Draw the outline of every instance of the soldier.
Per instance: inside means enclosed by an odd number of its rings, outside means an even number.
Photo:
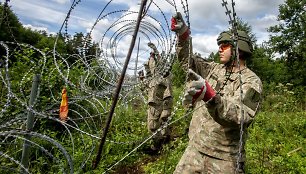
[[[143,70],[142,70],[138,72],[138,77],[140,81],[143,81],[144,79],[144,74]]]
[[[145,63],[146,77],[148,79],[150,79],[148,91],[148,101],[147,122],[148,130],[153,134],[161,125],[167,121],[167,119],[171,114],[172,107],[173,101],[172,97],[171,74],[166,77],[162,77],[160,71],[163,64],[163,61],[156,47],[153,43],[148,43],[148,45],[152,50],[149,59],[147,63]],[[160,149],[162,144],[168,137],[168,130],[163,130],[156,134],[153,138],[153,144],[150,149],[155,153]]]
[[[217,42],[219,47],[220,63],[208,62],[204,59],[198,56],[189,56],[191,42],[189,29],[186,25],[180,13],[178,13],[171,18],[171,30],[175,32],[178,37],[177,50],[178,58],[192,80],[188,82],[183,101],[184,106],[193,106],[194,110],[188,133],[189,139],[188,145],[175,170],[174,174],[191,173],[244,173],[245,150],[243,145],[239,155],[240,130],[241,120],[243,117],[244,123],[244,133],[246,133],[246,129],[253,120],[259,108],[262,90],[262,82],[256,74],[246,67],[246,59],[249,59],[252,53],[252,49],[251,42],[247,34],[243,31],[238,31],[238,42],[237,42],[239,53],[238,55],[239,61],[236,61],[236,53],[231,31],[222,32],[217,39]],[[241,76],[242,88],[242,98],[240,98],[240,78]],[[241,114],[241,106],[243,110],[243,114]],[[245,135],[242,142],[245,143]]]

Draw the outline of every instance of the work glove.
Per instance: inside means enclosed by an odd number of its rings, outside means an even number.
[[[185,92],[185,93],[183,101],[183,105],[189,107],[193,105],[197,102],[202,100],[205,102],[209,101],[212,98],[216,95],[216,93],[212,87],[210,86],[208,82],[199,75],[192,70],[190,69],[189,68],[188,72],[191,78],[194,79],[194,80],[190,82]]]
[[[187,25],[186,25],[180,12],[177,12],[176,14],[172,16],[171,21],[171,31],[174,31],[176,33],[179,38],[179,40],[185,40],[189,37],[190,33],[190,31]]]
[[[153,43],[149,42],[147,45],[155,52],[159,52],[158,51],[156,47]]]

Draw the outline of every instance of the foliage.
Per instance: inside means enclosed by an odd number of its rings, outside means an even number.
[[[246,165],[247,169],[247,173],[306,173],[306,143],[305,139],[306,135],[306,115],[305,111],[280,113],[276,112],[267,111],[265,112],[261,112],[257,117],[255,122],[249,130],[250,135],[246,145],[247,157],[247,161]]]
[[[171,124],[171,141],[164,145],[163,149],[159,155],[151,156],[144,153],[144,149],[149,146],[151,142],[147,142],[132,153],[127,155],[150,135],[146,127],[146,106],[142,98],[133,99],[134,105],[128,106],[124,103],[118,103],[103,151],[103,156],[99,168],[92,172],[91,165],[99,139],[85,135],[74,129],[65,128],[60,122],[53,121],[58,117],[57,113],[60,100],[62,87],[67,85],[69,97],[78,96],[85,92],[77,88],[71,88],[63,79],[57,68],[65,75],[68,71],[67,65],[74,65],[69,70],[69,79],[77,85],[81,85],[81,77],[87,76],[87,67],[77,61],[73,55],[77,55],[81,57],[85,54],[93,57],[96,53],[96,44],[91,42],[91,38],[81,33],[66,37],[59,32],[58,36],[48,35],[42,31],[34,31],[24,28],[9,7],[5,9],[0,4],[0,14],[7,14],[0,22],[1,31],[0,36],[0,41],[15,41],[32,45],[46,53],[45,57],[39,52],[30,47],[12,46],[9,60],[11,89],[23,102],[28,103],[33,76],[45,66],[45,70],[41,80],[39,97],[36,101],[35,109],[49,114],[37,115],[34,130],[53,139],[64,147],[69,154],[73,154],[73,163],[81,168],[76,168],[76,173],[100,173],[112,167],[109,172],[116,173],[126,166],[136,167],[146,173],[172,173],[187,145],[188,141],[187,135],[189,123],[191,118],[181,106],[179,96],[183,92],[182,86],[185,81],[185,75],[177,61],[172,68],[175,101],[177,102],[172,120],[178,121]],[[262,108],[255,121],[249,128],[249,137],[246,148],[248,159],[246,165],[247,173],[306,173],[306,154],[305,149],[306,145],[305,80],[305,52],[305,1],[299,0],[286,0],[284,4],[280,6],[279,20],[284,22],[269,29],[272,33],[279,33],[270,38],[269,47],[255,45],[253,57],[247,64],[262,80],[264,88]],[[95,136],[99,137],[104,126],[108,110],[109,100],[93,98],[77,101],[69,105],[71,120],[70,124]],[[38,144],[53,155],[58,160],[53,160],[40,147],[32,146],[30,169],[32,173],[64,173],[58,169],[66,167],[67,162],[60,148],[55,148],[54,144],[48,142],[43,138],[35,137],[31,140]],[[20,159],[23,140],[12,136],[5,140],[1,136],[0,152],[6,152],[16,159]],[[28,110],[24,107],[14,106],[18,101],[12,99],[10,108],[0,120],[1,124],[13,118],[25,118]],[[8,172],[2,166],[18,171],[18,166],[8,159],[1,159],[1,166],[0,171]],[[104,82],[99,88],[95,88],[97,81],[94,75],[88,77],[88,87],[97,90],[103,90]],[[58,39],[55,58],[60,55],[68,62],[58,61],[58,68],[54,64],[53,48],[56,39]],[[256,42],[256,37],[252,34],[251,27],[242,21],[238,21],[240,29],[246,29],[251,35],[252,41]],[[1,107],[5,104],[7,90],[3,81],[0,85],[1,91]],[[282,54],[281,58],[277,59],[272,55],[270,48]],[[98,62],[93,61],[90,56],[87,60],[94,67],[99,67]],[[217,60],[218,54],[211,53],[210,60]],[[91,72],[103,73],[103,70],[95,69]],[[125,159],[117,165],[112,166],[123,158]],[[23,129],[24,125],[20,126],[11,128]],[[1,66],[1,73],[4,74],[5,70]],[[83,116],[92,118],[85,120]],[[0,50],[2,57],[4,50]],[[107,106],[105,108],[95,106]],[[85,44],[87,48],[83,50]]]
[[[10,7],[5,7],[0,4],[0,12],[4,17],[0,19],[0,30],[1,28],[0,37],[0,41],[8,41],[12,42],[25,43],[33,46],[39,49],[44,49],[48,48],[53,51],[55,41],[57,38],[57,43],[55,46],[56,51],[62,54],[73,54],[88,55],[86,56],[92,55],[96,56],[98,44],[93,42],[91,36],[89,35],[84,36],[83,32],[77,33],[73,36],[67,35],[64,36],[62,33],[58,33],[58,35],[47,35],[46,31],[41,31],[33,30],[29,28],[25,28],[19,21],[19,20]],[[4,53],[1,47],[0,52],[0,56]],[[75,62],[75,60],[68,60],[71,64]]]
[[[101,162],[100,168],[95,171],[103,171],[125,156],[131,151],[139,144],[145,140],[149,135],[147,131],[146,125],[146,107],[132,108],[134,107],[123,107],[117,110],[113,119],[111,127],[108,138],[108,142],[104,151],[104,156]],[[121,165],[130,164],[136,163],[142,157],[145,155],[141,153],[133,153],[127,157]],[[138,100],[134,102],[139,102]]]
[[[266,91],[264,94],[264,102],[262,107],[264,111],[279,112],[290,112],[288,111],[294,112],[299,111],[303,109],[303,106],[298,101],[296,96],[295,95],[294,91],[292,91],[292,84],[288,84],[290,83],[284,85],[280,83],[278,84],[271,83],[271,84],[265,86]]]
[[[4,7],[6,6],[0,4],[0,14],[3,14],[3,18],[1,15],[0,22],[0,31],[1,29],[0,35],[0,39],[1,41],[5,40],[10,41],[15,41],[15,37],[19,37],[20,35],[20,30],[22,30],[22,25],[19,21],[17,17],[8,6]]]
[[[191,118],[191,113],[187,113],[185,109],[180,105],[176,105],[175,107],[178,107],[174,110],[176,111],[174,115],[172,115],[172,120],[179,120],[179,121],[172,124],[170,130],[171,128],[171,139],[170,143],[164,145],[162,151],[158,157],[153,161],[148,163],[147,165],[143,166],[145,173],[151,174],[160,173],[173,173],[178,162],[184,151],[187,146],[188,140],[188,131],[189,125]],[[182,87],[178,88],[174,88],[174,100],[178,102],[182,102],[180,100],[181,90],[182,92]]]
[[[281,59],[273,59],[269,56],[267,52],[267,48],[262,47],[258,47],[254,50],[253,54],[252,59],[251,58],[252,63],[248,65],[250,69],[252,69],[260,78],[263,82],[269,84],[274,82],[275,83],[282,83],[286,82],[286,79],[288,79],[288,74],[289,74],[286,70],[285,66],[285,62]]]
[[[145,167],[144,165],[144,170],[146,174],[152,174],[161,173],[159,174],[166,173],[173,173],[177,164],[184,152],[187,146],[188,140],[186,133],[185,135],[176,138],[168,144],[164,146],[160,156],[156,159],[156,161],[148,163]]]
[[[270,46],[274,51],[279,53],[283,56],[282,58],[284,59],[288,74],[287,82],[291,83],[295,86],[306,86],[306,32],[306,12],[305,8],[306,4],[305,0],[286,0],[285,3],[279,6],[279,12],[278,19],[281,23],[269,28],[269,31],[273,33],[270,39]]]
[[[177,58],[174,64],[173,64],[171,72],[172,74],[173,79],[172,80],[172,84],[177,87],[181,87],[185,82],[185,79],[186,75],[184,71],[182,70],[181,66],[178,61]]]

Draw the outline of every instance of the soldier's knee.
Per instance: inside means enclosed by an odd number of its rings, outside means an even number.
[[[150,132],[154,132],[158,129],[160,125],[158,121],[156,120],[151,119],[149,120],[148,121],[148,129]]]
[[[173,99],[170,95],[169,97],[164,98],[163,103],[163,109],[165,110],[172,109],[173,103]]]
[[[158,84],[156,89],[155,90],[156,97],[159,99],[163,99],[165,88],[166,90],[166,86],[162,84]]]

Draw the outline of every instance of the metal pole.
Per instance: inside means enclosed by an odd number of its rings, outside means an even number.
[[[142,13],[147,0],[142,0],[138,15],[134,32],[132,36],[132,39],[125,63],[119,80],[117,85],[115,93],[113,97],[113,101],[111,107],[106,123],[105,127],[102,134],[96,158],[93,162],[93,169],[96,169],[101,159],[102,151],[110,125],[112,118],[118,99],[119,95],[122,85],[125,75],[130,58],[135,44],[135,42],[139,28],[141,19],[142,19]]]
[[[25,138],[26,140],[24,141],[23,148],[22,156],[21,160],[21,164],[26,168],[28,168],[30,153],[30,145],[29,141],[30,141],[31,137],[30,135],[26,135]],[[40,83],[40,76],[41,75],[37,74],[35,76],[34,74],[32,85],[30,97],[29,103],[29,107],[32,108],[35,100],[37,96],[39,81]],[[34,115],[29,109],[28,111],[27,118],[27,122],[26,131],[32,131],[34,123]],[[25,173],[27,172],[23,170],[25,169],[21,169],[21,174]]]

